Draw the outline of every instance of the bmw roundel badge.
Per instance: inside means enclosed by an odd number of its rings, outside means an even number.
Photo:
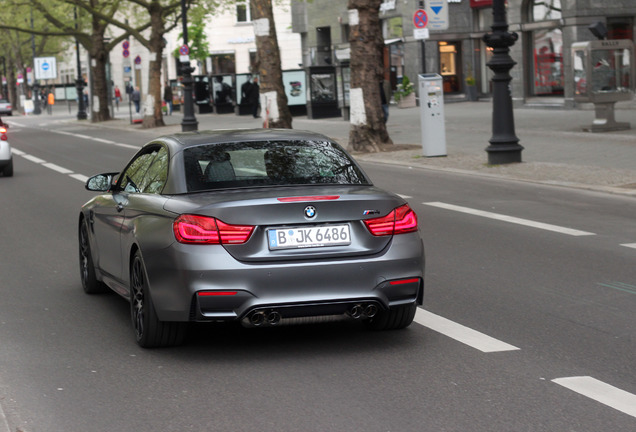
[[[304,213],[307,218],[314,218],[316,215],[316,211],[315,207],[311,206],[307,206],[304,210]]]

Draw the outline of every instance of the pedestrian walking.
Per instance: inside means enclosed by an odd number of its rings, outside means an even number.
[[[258,82],[258,77],[254,77],[252,82],[248,90],[247,95],[247,102],[251,107],[251,112],[254,118],[259,118],[258,112],[260,103],[260,88]]]
[[[385,87],[384,82],[384,80],[380,80],[379,86],[383,115],[384,123],[386,124],[388,120],[389,116],[389,106],[384,88]]]
[[[48,114],[51,115],[52,113],[52,108],[55,103],[55,99],[54,94],[51,90],[48,94],[47,99],[47,104]]]
[[[115,104],[118,111],[119,107],[119,102],[120,102],[122,98],[121,96],[121,92],[118,86],[115,86],[114,92],[115,100]]]
[[[171,115],[172,114],[173,106],[173,96],[172,89],[169,83],[170,82],[166,82],[164,89],[164,100],[166,104],[167,110],[167,115]]]
[[[140,113],[140,99],[141,99],[139,87],[135,86],[131,96],[134,104],[136,113]]]

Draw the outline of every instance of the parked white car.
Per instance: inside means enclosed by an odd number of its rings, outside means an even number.
[[[6,126],[0,126],[0,171],[5,177],[9,177],[13,176],[13,164],[11,147],[10,147],[7,135],[7,130]]]

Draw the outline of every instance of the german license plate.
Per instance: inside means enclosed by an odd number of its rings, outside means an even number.
[[[270,250],[297,248],[308,248],[332,246],[347,245],[351,244],[350,231],[350,226],[346,225],[337,225],[306,227],[300,227],[273,229],[268,230],[268,241]]]

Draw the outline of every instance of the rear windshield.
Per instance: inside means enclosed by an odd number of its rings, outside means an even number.
[[[184,159],[188,191],[192,192],[212,189],[280,185],[332,184],[337,185],[365,185],[370,183],[363,173],[345,152],[336,144],[329,142],[303,141],[270,141],[266,142],[248,142],[204,145],[184,150]]]

